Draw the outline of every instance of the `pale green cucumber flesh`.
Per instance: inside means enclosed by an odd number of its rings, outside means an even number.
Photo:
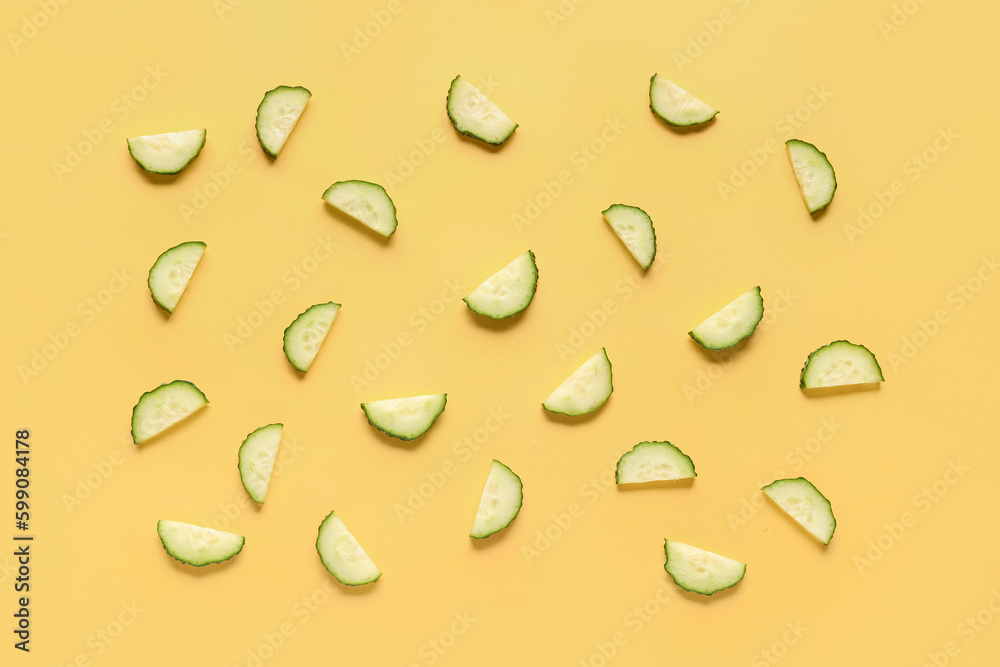
[[[340,583],[350,586],[358,586],[375,582],[380,578],[381,572],[356,539],[348,530],[341,519],[332,510],[319,526],[316,548],[322,563],[326,568]]]
[[[836,386],[875,383],[884,382],[883,374],[874,354],[862,345],[853,344],[845,340],[838,340],[817,349],[809,355],[800,375],[800,388],[811,389]]]
[[[669,442],[663,441],[651,442],[647,441],[638,444],[620,457],[616,469],[616,484],[634,484],[658,481],[669,481],[696,477],[695,467],[691,459],[678,448]]]
[[[505,267],[488,278],[463,299],[472,312],[495,319],[503,319],[518,314],[527,308],[535,295],[538,273],[534,255],[530,250],[513,260]]]
[[[334,183],[324,192],[323,199],[332,206],[386,238],[391,237],[397,228],[396,209],[390,197],[381,185],[361,180],[350,180]]]
[[[655,257],[656,251],[656,239],[653,224],[648,214],[638,207],[621,204],[615,204],[602,212],[605,219],[639,265],[644,271],[649,269]]]
[[[519,512],[523,501],[522,480],[511,469],[499,461],[493,460],[487,480],[483,490],[471,532],[470,537],[476,539],[484,538],[496,533],[505,528],[515,519]]]
[[[835,531],[836,522],[830,501],[810,482],[804,478],[781,479],[763,487],[762,491],[786,513],[823,544],[829,544]]]
[[[277,158],[311,98],[311,92],[303,87],[280,86],[267,92],[258,107],[255,127],[259,143],[266,154],[272,158]]]
[[[418,438],[428,431],[445,408],[447,401],[447,393],[435,394],[373,401],[362,403],[361,406],[370,424],[390,436],[407,441]]]
[[[140,444],[160,433],[205,406],[209,401],[195,385],[185,380],[177,380],[164,384],[143,394],[133,409],[131,424],[131,431],[134,443]]]
[[[832,165],[826,155],[810,143],[795,139],[786,141],[786,147],[793,170],[805,203],[810,214],[818,213],[828,206],[832,200],[837,187],[836,177]]]
[[[154,263],[149,272],[147,283],[152,297],[157,306],[171,314],[185,290],[206,248],[206,243],[194,241],[180,244],[163,252]]]
[[[328,302],[311,306],[297,317],[285,330],[283,338],[283,348],[286,357],[295,369],[303,373],[309,370],[341,307],[338,303]]]
[[[741,295],[690,331],[689,335],[702,346],[710,350],[723,350],[734,346],[742,340],[752,335],[763,316],[764,310],[763,300],[758,286]]]
[[[493,102],[474,86],[458,75],[451,83],[446,105],[449,118],[457,131],[462,134],[479,140],[491,145],[498,146],[505,142],[519,126],[512,120]]]
[[[180,172],[197,157],[204,145],[207,132],[203,129],[127,138],[127,143],[130,153],[139,166],[148,172],[164,175],[173,175]]]
[[[253,501],[264,504],[283,433],[283,424],[277,423],[260,427],[248,435],[241,445],[238,456],[238,464],[242,484]]]
[[[665,569],[679,587],[685,590],[703,595],[710,595],[736,585],[743,579],[746,569],[745,563],[696,547],[671,540],[665,540]]]
[[[594,412],[603,406],[613,391],[611,364],[605,349],[601,349],[574,371],[543,403],[543,407],[550,412],[572,416],[577,416]]]
[[[159,520],[157,526],[157,531],[164,548],[169,555],[180,562],[197,567],[223,562],[236,556],[242,549],[245,543],[245,536],[191,524],[168,520]]]
[[[711,120],[718,114],[717,110],[665,78],[655,74],[651,77],[649,93],[650,107],[654,114],[670,126],[684,127],[704,124]]]

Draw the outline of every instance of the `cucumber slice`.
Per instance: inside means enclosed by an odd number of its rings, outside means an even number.
[[[654,74],[651,78],[649,91],[650,107],[654,114],[670,126],[683,127],[703,124],[713,119],[719,112],[701,100],[695,97],[669,80]]]
[[[451,84],[446,105],[449,118],[458,132],[495,146],[502,145],[512,134],[519,125],[512,120],[493,102],[474,86],[457,75]]]
[[[711,350],[723,350],[734,346],[742,340],[752,335],[763,316],[764,308],[759,286],[746,292],[694,328],[689,334],[692,338],[705,348]]]
[[[645,441],[636,445],[619,459],[616,470],[616,484],[631,484],[657,481],[693,478],[697,476],[692,460],[677,447],[666,441],[658,442]]]
[[[857,345],[844,340],[839,340],[819,348],[810,354],[801,372],[800,387],[806,389],[836,386],[884,382],[884,377],[874,354],[862,345]]]
[[[274,465],[282,438],[283,426],[280,422],[258,428],[247,436],[240,447],[238,457],[238,465],[242,483],[252,500],[263,505],[267,493]]]
[[[646,212],[637,207],[620,204],[615,204],[602,212],[605,219],[639,265],[644,271],[648,269],[654,260],[656,252],[656,242],[655,233],[651,219]]]
[[[127,143],[130,154],[140,167],[149,172],[157,174],[170,175],[179,173],[198,156],[204,145],[207,133],[205,129],[200,129],[128,138]]]
[[[475,539],[485,538],[507,527],[517,516],[522,505],[523,498],[521,478],[498,460],[493,460],[487,480],[483,490],[470,536]]]
[[[545,409],[551,412],[573,416],[578,416],[594,412],[603,406],[613,392],[611,364],[605,349],[602,348],[571,374],[542,404]]]
[[[303,87],[280,86],[266,92],[257,110],[256,125],[257,138],[264,152],[271,158],[277,158],[311,97],[311,92]]]
[[[246,542],[244,536],[191,524],[168,520],[160,520],[157,524],[157,531],[164,548],[169,555],[180,562],[197,567],[223,562],[238,555]]]
[[[302,313],[284,330],[283,345],[285,356],[295,369],[304,373],[309,370],[342,305],[332,302],[327,302],[309,307]]]
[[[503,268],[488,278],[467,296],[463,300],[473,312],[495,319],[503,319],[524,311],[531,302],[535,294],[538,274],[534,255],[530,250],[516,258]]]
[[[690,545],[671,540],[665,540],[665,570],[680,588],[703,595],[710,595],[733,586],[740,582],[745,575],[746,567],[745,563]]]
[[[192,383],[184,380],[176,380],[160,386],[143,394],[133,409],[131,425],[131,431],[134,443],[138,445],[144,442],[194,413],[209,403],[205,395]]]
[[[358,541],[347,529],[342,521],[332,510],[319,526],[316,548],[323,565],[340,583],[350,586],[358,586],[375,582],[380,578],[381,572],[367,554]]]
[[[806,205],[810,214],[814,214],[822,210],[831,202],[837,187],[836,177],[833,168],[826,155],[820,151],[812,144],[796,139],[786,140],[786,147],[792,167]]]
[[[780,479],[762,488],[763,492],[784,511],[820,541],[824,544],[829,544],[836,527],[836,522],[830,501],[810,482],[803,477],[787,479]]]
[[[396,208],[383,187],[374,183],[358,180],[336,182],[324,192],[323,199],[329,204],[387,238],[392,236],[397,227]]]
[[[180,244],[163,252],[154,263],[150,270],[147,283],[152,297],[157,306],[169,313],[173,312],[206,248],[206,243],[193,241]]]
[[[387,399],[362,403],[361,406],[370,424],[390,436],[407,441],[415,439],[428,431],[445,408],[447,400],[446,393],[391,399]]]

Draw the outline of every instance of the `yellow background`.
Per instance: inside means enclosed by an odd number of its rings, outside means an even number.
[[[13,650],[11,547],[0,550],[2,664],[174,665],[264,665],[769,664],[765,649],[786,665],[924,664],[932,653],[957,665],[992,665],[1000,647],[1000,625],[959,626],[1000,588],[995,518],[998,281],[986,281],[970,301],[955,294],[999,248],[995,216],[997,9],[994,3],[908,3],[898,30],[884,34],[894,5],[884,2],[563,3],[566,21],[553,22],[558,3],[401,1],[387,26],[348,61],[342,50],[387,3],[202,2],[71,2],[3,56],[6,204],[0,232],[5,372],[0,494],[3,544],[11,544],[14,429],[32,430],[32,654]],[[717,188],[757,149],[788,138],[781,120],[799,111],[797,136],[828,152],[840,185],[829,212],[813,222],[805,211],[782,147],[724,201]],[[538,257],[540,288],[528,311],[512,325],[487,326],[460,303],[436,303],[450,280],[466,291],[529,247]],[[388,243],[330,213],[319,196],[333,181],[356,178],[382,182],[428,140],[435,148],[405,180],[390,187],[400,226]],[[887,381],[879,390],[806,397],[798,388],[798,373],[809,351],[840,337],[867,345],[881,360]],[[443,111],[448,83],[459,72],[473,82],[494,81],[492,97],[521,127],[499,151],[457,136]],[[694,458],[699,475],[694,484],[623,492],[605,483],[620,454],[645,439],[669,439]],[[747,576],[735,590],[706,599],[680,592],[662,569],[665,536],[747,561]],[[769,321],[723,369],[685,334],[733,297],[759,283]],[[196,382],[212,402],[201,414],[140,448],[126,436],[131,408],[141,393],[178,377]],[[824,549],[770,504],[753,505],[756,489],[781,474],[805,474],[832,500],[839,526],[830,547]],[[205,524],[226,521],[248,541],[235,561],[196,570],[166,556],[154,531],[160,517]],[[575,367],[603,345],[613,362],[615,393],[600,413],[577,421],[549,418],[538,405]],[[274,479],[264,508],[248,508],[236,469],[237,447],[250,430],[275,420],[299,450]],[[337,586],[314,553],[315,528],[335,508],[385,574],[377,584],[356,591]],[[429,434],[407,447],[381,436],[363,419],[359,401],[447,391],[448,407]],[[525,507],[507,532],[478,545],[467,536],[490,461],[495,456],[523,477]],[[314,98],[277,162],[266,160],[252,135],[255,109],[264,91],[280,84],[308,86]],[[203,127],[209,132],[204,152],[177,178],[149,178],[128,157],[125,137]],[[174,316],[166,317],[150,301],[144,275],[161,250],[187,240],[205,240],[208,251]],[[344,306],[311,372],[300,378],[281,355],[281,331],[306,306],[331,299]],[[658,71],[722,111],[703,132],[673,132],[648,111],[647,80]],[[642,206],[654,219],[661,264],[644,278],[599,213],[616,201]],[[511,219],[566,169],[572,180],[531,225],[518,230]],[[403,523],[396,507],[450,461],[454,473]],[[282,302],[233,350],[224,337],[276,290]],[[403,332],[413,341],[360,391],[350,382]],[[847,231],[897,178],[906,189],[861,236]],[[455,447],[499,408],[509,417],[467,461]],[[617,311],[568,356],[556,348],[611,299]],[[916,181],[903,169],[949,128],[958,137]],[[27,382],[19,369],[73,323],[80,331]],[[5,3],[0,26],[17,35],[41,5],[20,0]],[[317,247],[319,238],[339,246],[302,282],[287,278]],[[593,161],[579,158],[610,120],[625,126]],[[946,321],[905,358],[902,348],[941,309]],[[61,180],[53,166],[80,144],[89,154]],[[116,270],[132,278],[119,294],[104,293]],[[183,215],[199,193],[215,195],[198,215]],[[814,454],[797,469],[790,460],[812,437]],[[915,518],[897,538],[888,530],[907,511]],[[703,51],[688,63],[675,58],[700,39]],[[942,481],[951,463],[969,468],[952,484]],[[917,496],[936,482],[944,495],[932,503]],[[833,95],[804,110],[814,86]],[[147,66],[167,76],[143,90]],[[456,637],[455,613],[476,619]],[[565,530],[556,521],[573,506],[580,510]],[[637,623],[633,608],[645,605],[656,612]],[[421,307],[442,313],[424,328]],[[91,319],[86,301],[109,300]]]

